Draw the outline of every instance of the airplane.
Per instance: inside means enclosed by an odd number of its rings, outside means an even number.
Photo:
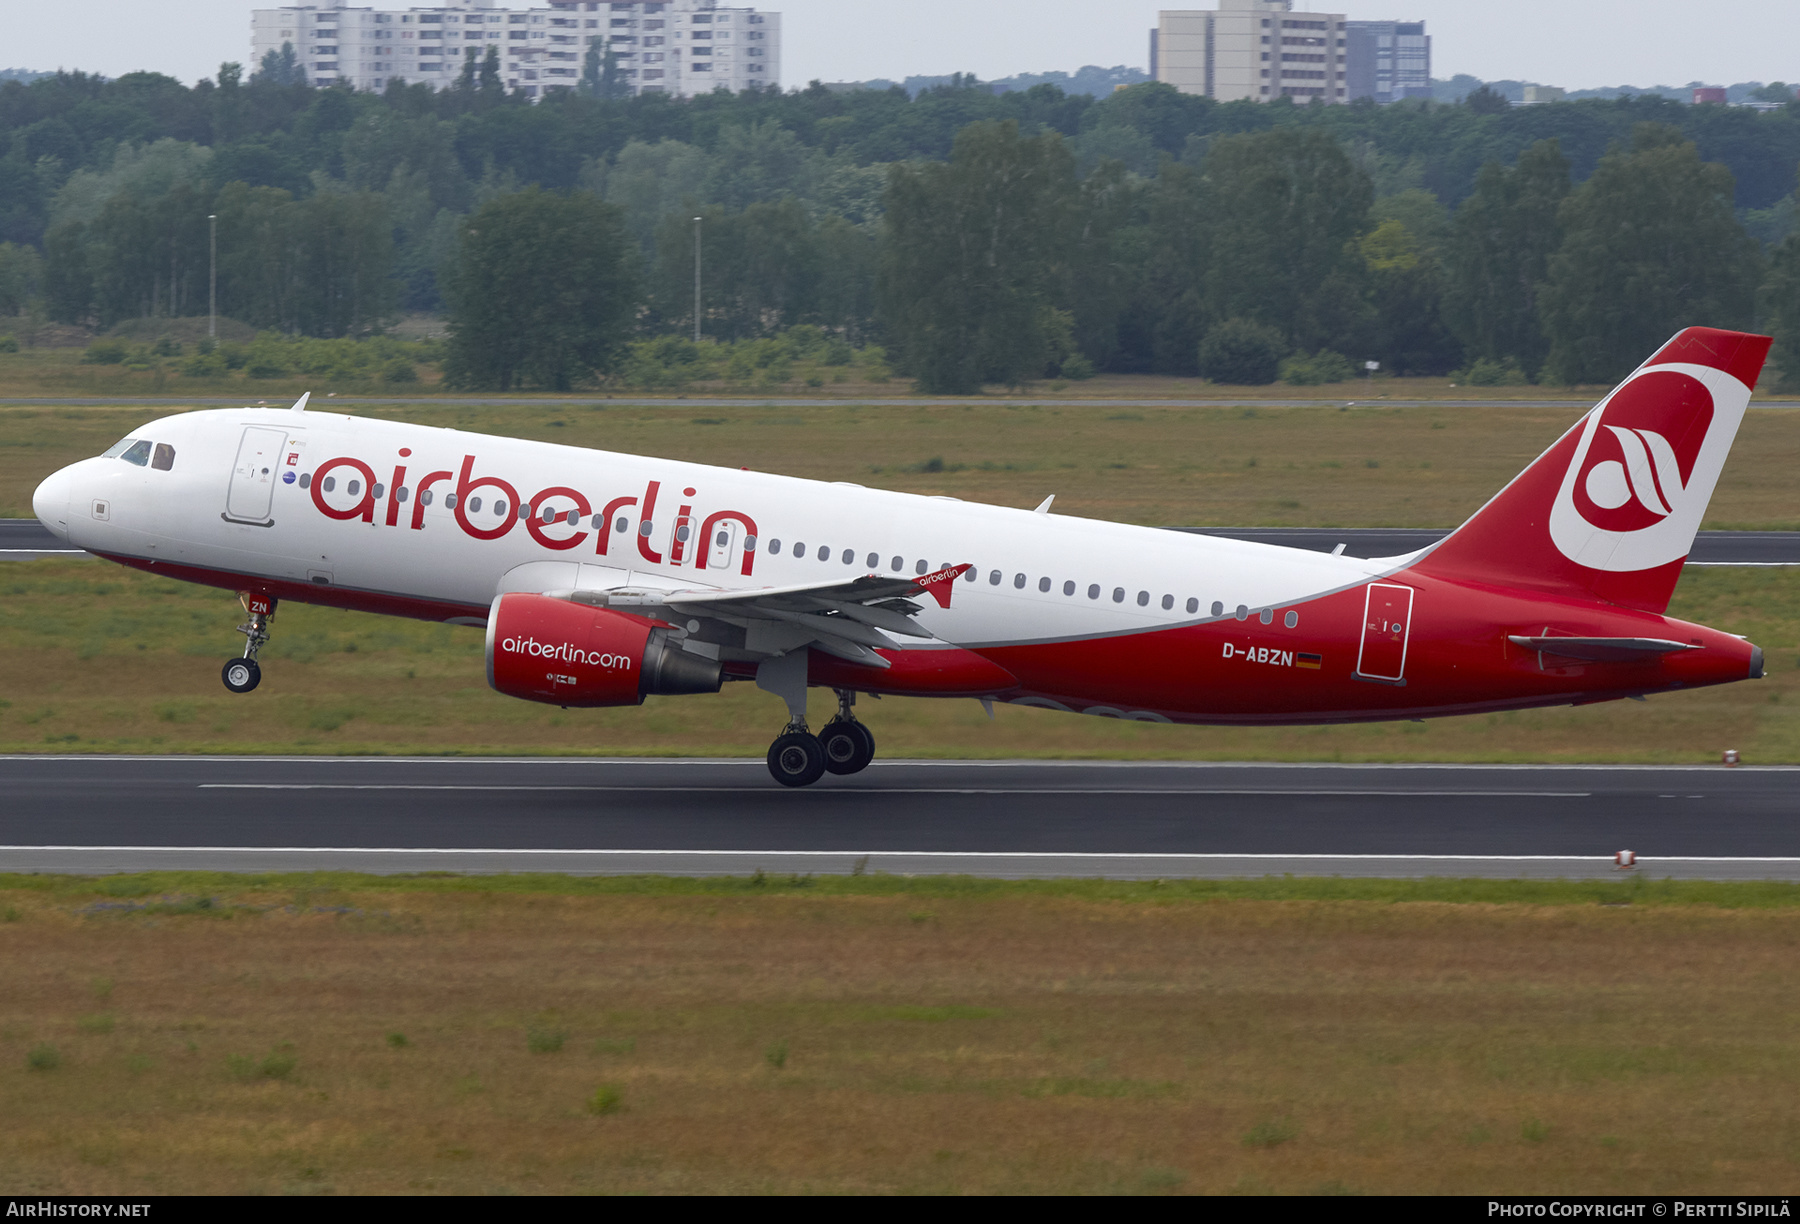
[[[864,769],[876,754],[873,734],[853,711],[858,694],[972,698],[1130,720],[1198,724],[1310,724],[1409,719],[1604,701],[1762,677],[1764,652],[1741,637],[1664,615],[1772,341],[1768,337],[1697,327],[1679,332],[1447,539],[1410,554],[1373,560],[1053,514],[1053,496],[1028,510],[307,410],[310,392],[291,407],[188,412],[148,422],[104,453],[58,470],[34,491],[34,512],[58,537],[109,561],[239,594],[245,648],[221,669],[228,690],[254,691],[278,604],[293,601],[485,628],[487,681],[503,695],[565,707],[637,706],[649,695],[702,694],[747,680],[784,702],[788,719],[766,754],[773,779],[793,788]],[[815,736],[805,721],[808,686],[834,689],[838,710]]]

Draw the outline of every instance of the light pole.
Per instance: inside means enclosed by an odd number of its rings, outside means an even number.
[[[694,340],[697,344],[701,338],[701,229],[702,217],[694,217]]]
[[[209,251],[210,255],[209,276],[209,340],[216,340],[216,214],[209,214]]]

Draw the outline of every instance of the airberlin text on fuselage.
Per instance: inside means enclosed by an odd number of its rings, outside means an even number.
[[[655,565],[730,568],[730,557],[711,562],[713,532],[728,522],[741,527],[739,572],[747,577],[753,571],[758,526],[748,514],[735,510],[716,510],[697,519],[691,502],[697,490],[684,487],[665,555],[651,546],[660,481],[648,481],[642,495],[609,498],[598,512],[585,494],[566,485],[551,485],[527,500],[520,497],[514,484],[497,477],[474,475],[476,456],[464,455],[458,472],[441,470],[425,473],[409,490],[407,461],[412,450],[403,448],[385,489],[385,526],[400,527],[405,501],[411,500],[409,529],[422,530],[435,485],[455,481],[444,503],[463,532],[475,540],[496,540],[522,524],[533,540],[546,549],[567,552],[594,535],[596,555],[607,556],[626,509],[636,507],[637,528],[632,534],[639,556]],[[325,461],[310,474],[309,493],[316,510],[330,519],[375,524],[380,483],[371,464],[345,455]],[[490,526],[480,526],[471,520],[471,495],[483,489],[492,489],[494,502],[505,505]],[[361,480],[345,487],[354,504],[336,508],[326,500],[328,476],[342,468]],[[588,521],[594,530],[577,530],[567,535],[550,535],[552,529],[575,526]],[[542,515],[555,505],[548,522]]]
[[[607,670],[631,670],[635,662],[630,656],[608,652],[586,651],[570,643],[554,644],[538,642],[535,638],[511,636],[502,640],[500,644],[506,652],[544,659],[603,668]]]

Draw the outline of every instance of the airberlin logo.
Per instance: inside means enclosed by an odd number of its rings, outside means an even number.
[[[413,459],[411,448],[400,448],[390,474],[383,478],[375,466],[349,455],[331,458],[297,479],[319,513],[330,519],[422,531],[434,520],[479,541],[495,541],[521,529],[538,547],[562,554],[585,548],[591,555],[631,563],[633,554],[652,565],[724,570],[751,576],[756,558],[757,524],[749,514],[732,508],[708,510],[696,501],[697,488],[665,489],[660,481],[647,480],[642,492],[597,499],[570,485],[552,484],[527,497],[513,481],[477,473],[477,456],[464,454],[457,469],[422,470],[431,466]]]
[[[508,636],[500,641],[501,649],[509,653],[540,659],[597,667],[607,670],[630,670],[636,665],[630,656],[609,652],[587,651],[566,642],[557,644],[539,642],[533,637]]]
[[[1730,375],[1710,367],[1683,363],[1653,366],[1634,375],[1588,416],[1551,511],[1548,529],[1563,555],[1591,569],[1629,573],[1668,564],[1686,556],[1749,398],[1749,389]]]

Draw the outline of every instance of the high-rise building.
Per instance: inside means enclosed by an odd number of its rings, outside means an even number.
[[[440,89],[456,82],[469,50],[482,60],[491,46],[497,52],[504,86],[533,97],[579,84],[588,50],[612,51],[618,80],[633,93],[662,92],[677,96],[778,85],[780,69],[780,14],[720,5],[714,0],[550,0],[538,7],[508,9],[491,0],[453,0],[443,5],[392,10],[352,7],[339,0],[319,0],[314,4],[255,10],[252,15],[252,68],[259,66],[265,54],[291,44],[307,81],[322,85],[343,81],[359,89],[382,90],[392,83],[426,83]]]
[[[1347,70],[1350,100],[1369,97],[1384,105],[1407,97],[1431,97],[1430,39],[1422,22],[1382,21],[1348,21],[1346,25],[1348,59]]]
[[[1291,0],[1219,0],[1219,9],[1162,11],[1151,37],[1151,70],[1153,77],[1186,92],[1226,101],[1248,99],[1266,102],[1280,97],[1334,104],[1347,102],[1345,17],[1341,14],[1295,11]]]

